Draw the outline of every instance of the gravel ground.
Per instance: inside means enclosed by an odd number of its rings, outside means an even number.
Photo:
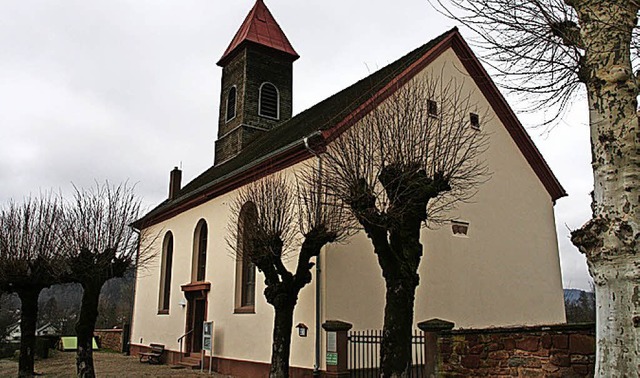
[[[150,365],[146,363],[140,363],[138,358],[134,356],[124,356],[118,353],[98,352],[94,352],[94,361],[96,368],[96,376],[101,377],[201,377],[209,376],[208,372],[200,373],[200,370],[178,369],[173,369],[167,365]],[[42,360],[36,360],[35,365],[35,372],[43,376],[52,377],[75,377],[75,352],[70,352],[50,351],[50,358]],[[0,359],[0,377],[17,377],[18,367],[17,361],[8,359]],[[214,373],[211,377],[220,378],[233,378],[231,377]]]

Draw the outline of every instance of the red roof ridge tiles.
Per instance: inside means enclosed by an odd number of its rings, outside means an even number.
[[[230,44],[217,64],[221,66],[225,64],[227,60],[238,47],[246,41],[248,41],[274,49],[290,55],[294,61],[300,57],[295,51],[286,36],[273,16],[262,0],[257,0],[255,4],[247,16],[232,40]]]

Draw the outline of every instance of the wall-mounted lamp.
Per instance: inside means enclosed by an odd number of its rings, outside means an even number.
[[[182,297],[179,303],[179,304],[182,308],[186,307],[187,304],[185,299],[183,298]]]
[[[298,333],[300,337],[307,337],[308,331],[308,327],[304,324],[303,323],[299,323],[296,327],[298,329]]]

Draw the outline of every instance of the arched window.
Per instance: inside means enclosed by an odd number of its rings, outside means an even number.
[[[242,270],[242,292],[241,305],[242,307],[253,306],[255,305],[255,283],[256,269],[255,265],[251,262],[247,256],[245,255],[242,260],[243,269]]]
[[[171,232],[167,232],[164,238],[162,249],[161,271],[160,284],[159,312],[168,313],[170,301],[171,278],[172,272],[173,247],[173,237]]]
[[[237,91],[235,86],[234,86],[230,88],[227,99],[226,108],[226,120],[227,122],[235,118],[236,114],[236,103]]]
[[[238,250],[236,260],[236,312],[253,312],[255,305],[256,277],[256,267],[251,261],[251,248],[250,233],[255,227],[255,223],[257,219],[257,210],[255,204],[248,202],[241,208],[238,225]]]
[[[207,222],[202,218],[198,223],[195,229],[194,236],[193,256],[192,281],[199,282],[205,280],[206,266],[208,231]]]
[[[262,116],[275,119],[279,119],[279,93],[276,87],[270,83],[266,82],[261,85],[260,89],[259,98],[259,115]]]

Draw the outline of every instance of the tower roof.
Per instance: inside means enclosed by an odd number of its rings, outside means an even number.
[[[295,60],[300,57],[295,51],[282,30],[262,0],[257,0],[255,4],[249,13],[228,47],[219,61],[217,65],[223,65],[228,57],[242,44],[246,41],[250,41],[261,45],[275,49],[290,55]]]

